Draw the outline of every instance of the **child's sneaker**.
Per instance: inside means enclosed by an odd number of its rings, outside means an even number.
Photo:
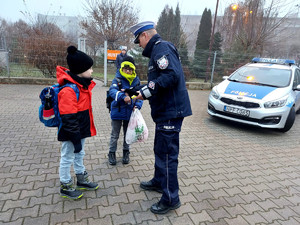
[[[71,181],[68,183],[62,183],[61,181],[60,195],[65,198],[68,198],[74,200],[81,198],[83,195],[84,194],[80,191],[73,188],[73,182]]]
[[[84,174],[76,174],[77,180],[77,185],[76,189],[83,190],[95,190],[99,188],[97,187],[99,187],[97,183],[90,182],[88,178],[88,174],[85,170]]]

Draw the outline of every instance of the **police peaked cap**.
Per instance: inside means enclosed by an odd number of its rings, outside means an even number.
[[[154,24],[155,26],[154,22],[150,21],[145,21],[140,23],[139,23],[131,27],[130,30],[134,35],[135,37],[134,43],[137,44],[139,43],[138,38],[141,33],[147,30],[154,29]]]

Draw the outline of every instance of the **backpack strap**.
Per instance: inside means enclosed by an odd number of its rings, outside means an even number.
[[[62,90],[64,87],[69,87],[73,89],[76,95],[77,99],[78,102],[79,98],[80,92],[76,84],[72,83],[68,83],[62,86],[61,87]]]
[[[116,79],[119,90],[121,89],[122,83],[121,79],[120,79],[116,77],[114,78]]]

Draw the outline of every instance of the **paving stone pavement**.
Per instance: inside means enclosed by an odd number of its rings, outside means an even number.
[[[84,192],[84,197],[76,202],[59,197],[59,178],[58,173],[60,153],[60,143],[56,141],[56,129],[46,128],[38,120],[39,93],[43,86],[35,85],[0,85],[0,224],[28,225],[39,224],[81,224],[86,225],[103,224],[107,225],[128,224],[195,224],[206,225],[283,224],[300,224],[300,115],[297,116],[293,128],[286,133],[246,126],[208,117],[206,110],[209,91],[189,91],[194,116],[186,118],[181,132],[179,166],[180,197],[182,204],[180,208],[165,215],[153,215],[148,208],[161,197],[158,193],[140,190],[139,183],[152,177],[154,161],[153,148],[154,124],[151,119],[149,105],[145,102],[142,112],[149,129],[149,139],[144,143],[133,143],[131,150],[131,162],[127,166],[121,163],[121,142],[119,142],[118,161],[117,166],[110,166],[107,162],[108,145],[110,134],[110,118],[105,105],[105,93],[107,89],[98,81],[93,94],[93,106],[95,121],[98,133],[96,137],[87,139],[85,165],[93,180],[99,183],[100,187],[97,191]]]

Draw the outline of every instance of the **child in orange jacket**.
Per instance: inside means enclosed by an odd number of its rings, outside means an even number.
[[[91,79],[93,61],[90,57],[73,46],[69,46],[67,50],[68,54],[67,59],[69,70],[61,66],[57,66],[57,81],[61,86],[67,83],[73,83],[79,88],[79,97],[78,101],[75,91],[70,87],[66,87],[61,90],[58,95],[58,106],[62,122],[58,131],[58,140],[62,141],[60,167],[59,171],[61,187],[60,190],[60,195],[67,198],[74,199],[82,198],[83,194],[80,190],[95,190],[98,188],[98,184],[89,181],[87,172],[83,163],[83,159],[85,154],[84,148],[85,138],[96,135],[96,131],[94,123],[91,104],[92,102],[92,89],[97,84]],[[73,183],[70,172],[70,168],[73,165],[77,180],[77,186],[75,190],[73,187]]]

